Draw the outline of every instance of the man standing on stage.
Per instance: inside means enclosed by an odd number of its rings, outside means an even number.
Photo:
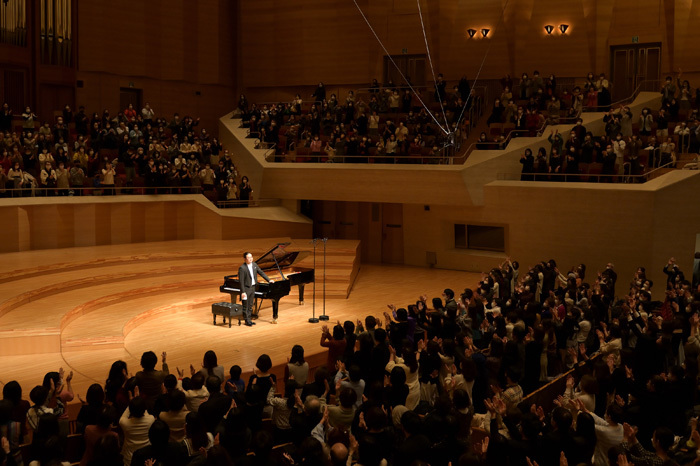
[[[241,287],[241,298],[246,327],[256,325],[251,320],[252,309],[254,304],[257,279],[258,274],[264,278],[268,283],[274,283],[274,280],[270,280],[261,268],[254,262],[252,253],[248,252],[244,253],[245,262],[239,268],[238,275]]]

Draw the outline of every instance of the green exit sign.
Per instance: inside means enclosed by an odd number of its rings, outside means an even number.
[[[406,54],[408,53],[408,49],[407,48],[403,48],[402,50],[402,54]]]
[[[632,43],[638,43],[639,41],[639,36],[633,36],[632,39]]]

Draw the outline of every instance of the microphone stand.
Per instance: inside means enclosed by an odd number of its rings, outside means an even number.
[[[329,238],[325,237],[319,240],[323,242],[323,268],[324,266],[323,275],[323,315],[319,316],[319,320],[328,321],[330,317],[325,313],[326,301],[326,247],[328,239]]]
[[[320,319],[315,317],[315,311],[316,289],[316,281],[314,278],[313,287],[312,312],[312,317],[308,319],[308,323],[318,323]],[[315,272],[316,266],[316,248],[318,240],[319,239],[315,238],[310,242],[314,245],[313,254],[313,267]]]

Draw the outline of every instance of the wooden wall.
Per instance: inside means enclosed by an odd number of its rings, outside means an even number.
[[[174,195],[138,197],[50,198],[31,198],[0,200],[0,218],[5,219],[6,228],[0,229],[0,253],[45,249],[195,239],[235,239],[265,237],[310,237],[312,230],[311,224],[307,219],[293,214],[281,207],[269,207],[260,209],[217,209],[201,196]]]
[[[527,267],[538,261],[555,257],[561,271],[579,263],[586,263],[591,276],[608,262],[613,262],[620,278],[618,294],[626,291],[628,281],[638,266],[645,266],[648,274],[656,284],[654,298],[663,299],[665,276],[660,272],[670,257],[675,257],[687,275],[692,272],[696,238],[700,230],[700,207],[679,204],[678,199],[693,195],[700,186],[700,174],[678,171],[642,185],[625,187],[547,183],[495,182],[485,187],[485,207],[432,206],[429,212],[420,205],[404,205],[403,219],[405,264],[426,266],[426,252],[431,251],[437,254],[437,268],[483,271],[500,264],[508,255]],[[454,223],[506,226],[506,252],[496,253],[454,248]],[[687,219],[677,229],[671,226],[679,215]]]
[[[687,275],[692,271],[697,236],[700,232],[700,206],[679,204],[677,200],[694,196],[700,186],[700,174],[686,171],[677,171],[642,185],[613,186],[535,182],[525,183],[504,181],[491,183],[485,187],[485,203],[484,207],[403,203],[399,222],[403,238],[403,263],[412,266],[483,272],[499,265],[509,256],[526,268],[540,261],[554,258],[563,272],[580,263],[587,264],[590,279],[609,262],[613,262],[619,277],[618,295],[625,293],[628,281],[640,265],[646,267],[648,276],[655,282],[654,298],[663,300],[665,277],[661,270],[670,257],[675,257]],[[382,225],[387,220],[373,217],[372,209],[382,210],[383,204],[355,202],[317,201],[315,205],[316,234],[335,238],[356,238],[362,240],[363,261],[381,262],[387,246],[382,238]],[[504,227],[505,233],[505,252],[496,252],[455,248],[454,224],[469,224]],[[679,224],[674,220],[680,216],[686,219]]]
[[[484,61],[481,78],[499,78],[509,72],[513,77],[537,69],[543,74],[554,73],[559,76],[580,77],[590,72],[609,72],[609,49],[611,45],[630,44],[634,35],[639,37],[639,43],[662,42],[662,69],[664,73],[681,67],[691,76],[700,71],[700,49],[695,47],[700,31],[692,26],[700,15],[700,0],[614,0],[607,2],[591,0],[575,0],[564,2],[556,0],[474,0],[470,1],[432,0],[421,3],[429,43],[437,72],[443,72],[448,80],[458,80],[463,74],[473,79]],[[384,53],[352,2],[341,0],[330,0],[321,4],[313,0],[286,2],[279,0],[262,0],[254,2],[241,2],[241,88],[250,92],[274,86],[299,86],[323,81],[330,85],[351,84],[364,87],[373,78],[381,79]],[[401,54],[404,48],[409,54],[426,53],[416,2],[411,0],[357,0],[390,54]],[[571,26],[564,36],[557,30],[549,37],[543,27],[549,23],[556,27],[563,23]],[[466,32],[468,28],[492,30],[486,40],[478,36],[470,40]]]
[[[77,104],[86,106],[89,111],[100,111],[107,107],[114,115],[119,109],[119,87],[131,87],[143,90],[143,102],[149,102],[159,115],[170,119],[174,111],[203,117],[202,125],[210,131],[216,131],[216,118],[232,109],[236,104],[235,92],[237,51],[236,47],[237,1],[223,0],[204,0],[193,2],[158,0],[146,2],[135,0],[116,2],[99,0],[79,3],[79,59],[77,79],[83,81],[83,87],[77,89]]]

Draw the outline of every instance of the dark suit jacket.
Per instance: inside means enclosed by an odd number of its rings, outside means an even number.
[[[254,292],[255,284],[253,281],[249,270],[247,264],[244,263],[239,267],[238,276],[242,288],[241,292],[244,292],[250,295],[250,293]],[[264,272],[257,264],[258,263],[253,262],[253,271],[257,279],[257,274],[263,277],[266,281],[270,281],[266,274]]]

